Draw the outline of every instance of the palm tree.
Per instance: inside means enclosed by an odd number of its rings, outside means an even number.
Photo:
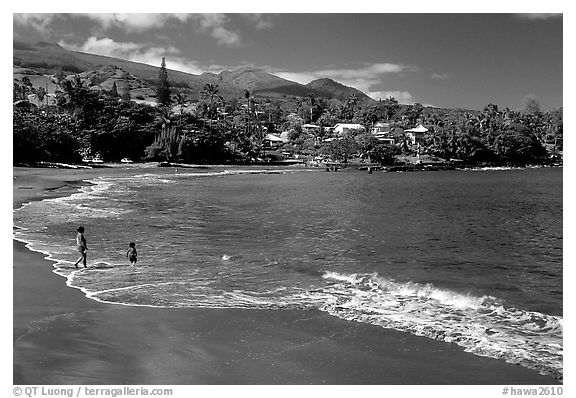
[[[66,100],[65,106],[67,106],[73,109],[73,113],[75,118],[82,112],[85,104],[86,104],[88,95],[88,90],[85,86],[79,75],[76,75],[70,80],[67,79],[60,81],[60,87]]]
[[[183,109],[186,105],[188,103],[188,99],[187,95],[181,92],[179,92],[175,95],[174,100],[175,104],[180,107],[180,120],[182,117],[183,113]]]
[[[253,94],[251,90],[246,88],[243,92],[243,96],[246,101],[247,101],[246,118],[246,127],[247,129],[246,134],[249,135],[251,131],[251,125],[253,106]]]
[[[346,108],[348,112],[349,117],[351,120],[354,116],[354,113],[356,105],[358,104],[359,100],[358,96],[356,94],[352,94],[347,98],[346,103]]]
[[[39,88],[35,89],[35,93],[41,105],[42,104],[43,106],[44,102],[45,97],[46,99],[47,91],[42,87],[37,87]]]
[[[313,121],[313,111],[316,106],[317,102],[316,98],[315,98],[314,94],[310,93],[305,97],[307,98],[310,110],[310,123],[314,122]]]
[[[224,98],[218,94],[218,86],[210,83],[206,83],[201,93],[201,96],[203,100],[208,102],[209,106],[208,113],[210,120],[209,127],[211,132],[212,123],[212,119],[215,112],[215,108],[216,104],[224,101]]]
[[[394,97],[390,96],[388,98],[383,101],[384,111],[386,116],[386,120],[391,120],[396,113],[399,107],[398,101],[394,98]]]
[[[172,122],[171,117],[171,113],[170,108],[166,107],[158,107],[158,113],[156,116],[156,122],[160,124],[161,124],[162,131],[163,130],[171,126]]]
[[[401,141],[400,146],[401,150],[405,153],[409,153],[411,150],[411,140],[407,133],[403,133],[401,137]]]

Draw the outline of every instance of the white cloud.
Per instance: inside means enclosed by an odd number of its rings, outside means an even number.
[[[237,46],[242,44],[240,34],[225,27],[229,20],[227,16],[223,14],[189,14],[192,19],[197,23],[200,31],[209,33],[211,37],[215,38],[218,44],[229,46]]]
[[[394,97],[400,104],[411,105],[418,102],[414,96],[409,92],[407,91],[378,91],[374,92],[367,92],[367,95],[376,100],[381,99],[386,99],[390,97]]]
[[[95,37],[89,37],[87,41],[80,45],[61,42],[59,44],[66,48],[71,50],[119,58],[155,66],[159,66],[162,57],[167,57],[167,68],[194,74],[200,74],[205,70],[196,63],[190,61],[179,55],[181,51],[174,47],[170,46],[166,48],[150,46],[143,44],[131,42],[117,42],[109,38],[99,39]]]
[[[78,14],[97,22],[105,29],[108,29],[112,27],[119,27],[131,32],[138,32],[156,28],[162,28],[167,22],[175,20],[182,22],[184,22],[190,18],[188,14],[148,13],[87,13],[85,14]]]
[[[312,81],[321,77],[314,72],[296,72],[280,71],[276,71],[272,70],[271,73],[282,78],[289,80],[294,81],[301,84],[306,84]]]
[[[61,14],[41,13],[13,13],[13,22],[15,25],[31,27],[41,33],[45,33],[45,34],[49,32],[49,25],[55,20],[59,18]]]
[[[49,25],[59,19],[68,18],[81,17],[86,18],[96,23],[106,30],[115,27],[121,28],[129,32],[139,32],[156,28],[161,28],[171,21],[185,22],[192,18],[193,14],[147,13],[84,13],[70,14],[66,13],[54,14],[14,14],[14,24],[27,25],[32,27],[41,32],[45,32]]]
[[[431,73],[430,78],[440,80],[444,80],[449,78],[448,74]]]
[[[192,23],[198,32],[207,34],[216,40],[218,44],[232,47],[242,44],[240,33],[228,28],[229,18],[224,14],[197,14],[175,13],[82,13],[78,14],[14,14],[14,23],[23,26],[29,26],[41,32],[48,32],[49,27],[57,18],[85,18],[95,23],[105,31],[115,27],[131,33],[163,28],[170,23]],[[269,26],[268,18],[254,13],[250,18],[254,21],[256,28],[260,29]]]
[[[241,14],[247,21],[255,26],[259,30],[271,28],[273,24],[272,20],[273,14],[249,13],[251,14]]]
[[[306,84],[313,80],[324,77],[333,79],[345,85],[354,87],[363,91],[369,91],[375,85],[379,84],[384,76],[388,74],[398,74],[406,72],[414,72],[419,69],[414,66],[389,63],[376,63],[372,64],[367,64],[355,69],[328,69],[313,71],[296,72],[280,71],[273,71],[272,73],[284,78],[298,82],[302,84]]]
[[[517,13],[519,14],[514,14],[517,18],[527,20],[545,20],[555,18],[561,18],[563,14],[561,13]]]

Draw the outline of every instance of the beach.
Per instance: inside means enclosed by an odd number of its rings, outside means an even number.
[[[170,384],[174,385],[225,384],[275,385],[286,384],[455,385],[498,384],[559,384],[558,379],[500,360],[468,354],[459,346],[377,326],[344,320],[316,310],[296,310],[156,308],[102,303],[89,299],[79,290],[67,287],[64,278],[53,273],[53,264],[41,253],[29,251],[22,242],[13,241],[13,345],[13,384]],[[26,202],[67,195],[79,188],[85,179],[116,171],[112,169],[80,170],[15,168],[13,178],[13,207],[17,208]]]

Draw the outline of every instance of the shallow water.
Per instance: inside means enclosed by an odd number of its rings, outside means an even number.
[[[562,169],[499,170],[408,173],[325,172],[296,169],[233,168],[225,169],[131,169],[98,178],[71,196],[31,203],[14,212],[15,236],[58,260],[56,272],[65,277],[68,285],[82,289],[92,299],[120,304],[171,307],[301,309],[315,308],[345,319],[374,324],[461,345],[469,352],[506,360],[561,378],[562,372]],[[75,231],[78,225],[85,225],[90,269],[75,271]],[[137,266],[131,268],[125,255],[130,241],[136,242],[139,255]]]

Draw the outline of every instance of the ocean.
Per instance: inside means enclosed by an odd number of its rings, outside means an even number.
[[[14,211],[15,238],[55,260],[55,272],[63,277],[63,284],[82,290],[91,299],[120,305],[176,308],[315,309],[349,321],[366,323],[459,345],[471,353],[503,360],[563,379],[562,168],[554,168],[396,173],[351,171],[327,172],[319,169],[247,167],[192,168],[112,168],[87,182],[78,191],[61,197],[28,203]],[[74,269],[78,255],[75,244],[76,228],[82,224],[86,230],[89,269]],[[138,264],[132,267],[125,255],[130,242],[136,242]]]

